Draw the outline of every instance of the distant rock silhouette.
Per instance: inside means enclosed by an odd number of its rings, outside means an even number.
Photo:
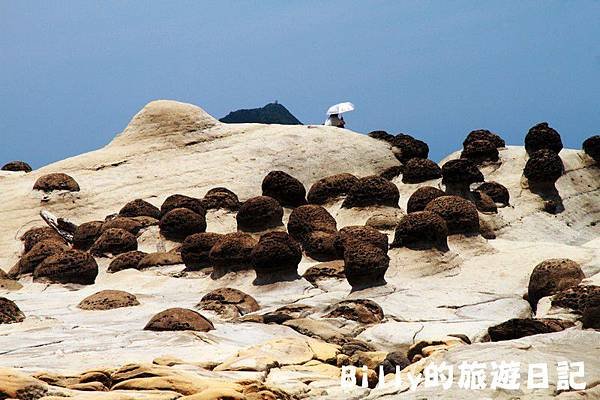
[[[226,116],[220,119],[221,122],[228,123],[255,123],[272,124],[295,125],[301,125],[303,124],[282,105],[278,103],[270,103],[261,108],[247,109],[242,109],[231,112]]]

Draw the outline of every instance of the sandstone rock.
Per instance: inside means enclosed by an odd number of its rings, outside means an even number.
[[[237,318],[246,314],[258,311],[260,307],[256,300],[249,295],[239,290],[231,288],[219,288],[207,293],[196,306],[198,309],[210,310],[220,315],[221,317],[229,319]]]
[[[20,259],[19,264],[19,275],[32,273],[39,264],[49,256],[60,253],[69,249],[69,247],[61,241],[50,239],[36,243],[37,244]]]
[[[358,183],[358,178],[351,174],[347,173],[343,173],[323,178],[321,179],[314,184],[313,184],[308,193],[307,197],[309,204],[317,204],[319,205],[324,204],[341,196],[346,195],[355,184]]]
[[[341,258],[336,244],[338,236],[336,234],[323,231],[314,231],[308,235],[302,243],[302,247],[307,256],[315,260],[323,262],[331,261]]]
[[[32,170],[31,166],[27,163],[22,161],[12,161],[7,163],[0,168],[0,170],[6,171],[19,172],[25,172],[27,173],[32,171]]]
[[[117,217],[105,221],[101,228],[102,233],[103,232],[109,229],[121,229],[129,232],[134,235],[137,235],[144,226],[141,222],[133,218],[140,218],[138,217]]]
[[[448,228],[444,219],[436,213],[428,211],[419,211],[408,214],[404,217],[396,228],[392,247],[406,247],[412,249],[418,250],[436,248],[442,251],[448,251],[447,237],[448,235]]]
[[[212,189],[207,192],[205,196],[202,200],[202,205],[206,210],[211,209],[226,209],[230,211],[235,211],[239,210],[241,204],[240,203],[237,195],[229,189],[221,187],[217,187]]]
[[[56,240],[64,242],[64,240],[55,230],[47,226],[43,227],[32,228],[25,232],[20,238],[24,245],[24,252],[27,253],[38,243],[45,240]]]
[[[380,175],[383,178],[391,181],[393,179],[397,177],[404,172],[405,167],[401,165],[397,165],[395,166],[389,167],[384,170]]]
[[[588,155],[598,163],[600,163],[600,135],[596,135],[588,138],[583,142],[582,147],[585,153]]]
[[[317,284],[320,280],[329,279],[341,279],[345,277],[344,272],[344,265],[343,261],[339,260],[340,261],[334,261],[326,262],[315,265],[308,268],[303,275],[304,280],[305,279],[315,286],[317,286]]]
[[[240,232],[235,232],[224,235],[214,244],[209,253],[209,262],[216,268],[222,269],[225,272],[251,268],[252,264],[252,260],[251,253],[257,242],[251,235]]]
[[[206,211],[200,199],[198,199],[184,195],[179,194],[175,194],[166,198],[161,206],[160,211],[161,216],[163,216],[170,211],[177,208],[183,208],[188,209],[200,215],[204,216],[206,215]]]
[[[554,151],[547,149],[543,149],[531,153],[523,171],[523,175],[528,179],[530,185],[541,184],[545,184],[550,185],[555,183],[563,174],[564,168],[561,158]]]
[[[263,196],[271,197],[278,201],[282,206],[289,207],[295,207],[306,204],[306,190],[303,184],[299,180],[288,174],[282,171],[270,171],[262,181],[262,192]]]
[[[395,147],[396,150],[395,155],[398,160],[404,163],[413,158],[428,158],[429,149],[428,145],[424,142],[406,134],[399,134],[390,139],[390,144]]]
[[[394,138],[394,135],[392,135],[382,130],[376,130],[368,133],[368,136],[372,138],[385,141],[389,141]]]
[[[70,250],[47,257],[34,271],[33,276],[33,281],[46,281],[54,283],[94,284],[98,271],[98,266],[95,260],[90,254],[75,250]]]
[[[41,176],[35,183],[33,189],[42,191],[46,192],[59,191],[66,191],[75,192],[80,191],[80,187],[74,179],[68,175],[63,173],[53,173]]]
[[[284,232],[270,232],[261,236],[259,241],[254,247],[251,253],[252,264],[254,267],[257,277],[256,283],[272,283],[279,280],[286,279],[294,279],[299,278],[297,271],[300,262],[302,258],[302,250],[300,244],[288,234]]]
[[[93,244],[90,249],[90,253],[97,256],[104,256],[108,254],[116,255],[127,252],[137,250],[137,240],[135,236],[129,232],[122,229],[111,228],[103,231],[99,238]]]
[[[347,280],[354,290],[370,287],[383,285],[387,284],[384,277],[389,265],[390,259],[384,250],[364,242],[354,241],[350,246],[346,246],[344,250],[344,264],[345,262],[344,272]]]
[[[159,331],[179,331],[186,330],[206,332],[214,329],[213,324],[207,319],[195,311],[181,308],[171,308],[154,315],[144,329],[146,330]]]
[[[18,323],[24,321],[25,316],[14,302],[4,297],[0,297],[0,324],[7,324]],[[1,394],[1,387],[0,392]]]
[[[159,226],[161,234],[170,239],[177,240],[184,240],[187,236],[205,231],[207,226],[206,219],[203,215],[198,214],[186,208],[176,208],[167,212],[160,220]]]
[[[379,230],[394,230],[404,215],[403,211],[399,209],[392,209],[388,208],[375,213],[366,220],[365,225]]]
[[[140,304],[135,295],[133,295],[124,291],[114,290],[103,290],[87,297],[79,303],[78,308],[85,310],[108,310],[118,308],[136,306]]]
[[[344,300],[334,305],[329,313],[325,315],[325,318],[337,318],[339,317],[355,321],[364,324],[372,324],[381,322],[384,316],[382,308],[374,301],[366,299],[359,299],[355,300]]]
[[[179,400],[248,400],[248,398],[243,394],[235,390],[227,388],[211,388],[195,394],[188,396],[180,397]]]
[[[543,297],[552,295],[578,285],[585,276],[579,265],[574,261],[567,259],[548,259],[538,264],[533,270],[529,278],[528,293],[528,300],[533,310],[536,310],[538,301]]]
[[[76,229],[73,235],[73,247],[80,250],[88,250],[99,237],[104,223],[103,221],[91,221],[80,224]]]
[[[483,140],[491,142],[496,148],[500,148],[505,147],[505,141],[498,135],[487,130],[482,129],[480,130],[475,130],[470,132],[467,136],[462,145],[465,147],[470,143],[476,141]]]
[[[474,190],[478,192],[484,193],[490,197],[495,203],[501,204],[505,206],[509,205],[510,196],[509,192],[507,188],[501,184],[496,182],[484,182]]]
[[[48,385],[38,379],[32,378],[13,368],[6,368],[0,367],[0,398],[5,399],[15,399],[30,400],[39,399],[45,396],[48,392]]]
[[[528,154],[531,155],[538,150],[547,149],[557,154],[562,150],[563,146],[561,138],[558,132],[549,126],[547,122],[543,122],[531,127],[525,137],[525,148]]]
[[[147,254],[138,262],[138,269],[141,270],[157,266],[163,266],[174,265],[183,263],[181,254],[174,252],[156,252],[154,253]]]
[[[407,212],[410,213],[419,211],[423,211],[429,202],[438,197],[444,196],[445,192],[437,188],[429,186],[424,186],[417,189],[410,197],[407,203]]]
[[[395,351],[387,354],[382,364],[384,369],[384,373],[387,374],[392,373],[396,373],[397,368],[398,366],[398,370],[402,370],[408,366],[411,363],[404,352],[400,351]]]
[[[271,197],[265,196],[259,196],[246,200],[241,206],[236,217],[237,221],[238,231],[255,232],[262,231],[282,225],[283,209],[277,200]]]
[[[182,260],[188,270],[198,270],[210,266],[209,255],[211,248],[224,236],[217,233],[203,232],[190,235],[183,242],[181,249],[181,254]]]
[[[139,269],[139,262],[148,254],[137,250],[123,253],[114,258],[109,265],[108,272],[112,272],[112,273],[127,269]]]
[[[541,319],[519,318],[514,318],[497,325],[488,328],[488,333],[490,337],[491,341],[499,341],[516,339],[527,336],[548,333],[557,332],[573,326],[574,322],[557,319]]]
[[[360,178],[357,183],[352,186],[346,198],[342,204],[342,208],[364,207],[380,205],[383,206],[398,207],[399,195],[398,188],[391,182],[379,176],[369,176],[364,178]]]
[[[415,158],[408,160],[404,166],[402,180],[403,183],[412,183],[410,184],[421,183],[430,180],[436,179],[441,177],[441,168],[433,160],[422,158]]]
[[[425,209],[425,211],[435,212],[445,220],[449,234],[471,234],[479,232],[479,218],[476,207],[470,202],[458,196],[443,196],[435,199],[430,202]]]
[[[338,233],[334,245],[340,257],[343,258],[345,248],[351,246],[356,242],[361,242],[381,249],[387,253],[388,249],[388,238],[386,234],[380,232],[376,229],[369,226],[348,226],[343,228]]]
[[[272,323],[281,324],[289,320],[296,319],[300,319],[306,317],[315,311],[313,307],[303,304],[296,303],[296,304],[287,305],[279,308],[274,311],[263,314],[263,323]]]
[[[569,308],[579,314],[583,314],[587,307],[596,307],[600,305],[598,302],[600,299],[600,286],[590,285],[571,285],[568,289],[559,291],[554,297],[551,305],[565,308]]]
[[[140,199],[136,199],[128,203],[119,211],[119,215],[125,217],[129,217],[148,216],[156,219],[160,219],[161,214],[159,209],[155,206],[144,200]]]
[[[289,234],[294,238],[302,243],[306,240],[311,233],[318,231],[330,233],[335,233],[337,230],[337,225],[336,221],[324,207],[317,205],[306,205],[295,208],[290,215],[287,227]]]

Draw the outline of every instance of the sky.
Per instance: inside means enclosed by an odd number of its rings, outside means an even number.
[[[430,144],[430,158],[437,161],[459,147],[470,130],[486,128],[503,136],[509,144],[521,145],[528,128],[544,120],[560,132],[566,147],[579,148],[585,138],[600,133],[600,1],[589,0],[537,1],[319,1],[303,0],[221,1],[0,0],[0,164],[13,160],[26,160],[35,168],[106,145],[146,103],[155,99],[173,99],[198,105],[219,119],[234,109],[259,107],[277,99],[304,123],[323,123],[327,107],[340,101],[353,101],[357,110],[346,115],[347,128],[364,133],[374,130],[408,133]]]

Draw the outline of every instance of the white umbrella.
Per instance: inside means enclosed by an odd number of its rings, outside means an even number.
[[[352,111],[354,110],[354,106],[352,103],[348,102],[344,102],[331,106],[327,111],[327,115],[338,114],[340,114],[346,112]]]

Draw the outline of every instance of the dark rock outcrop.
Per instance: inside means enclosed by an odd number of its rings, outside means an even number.
[[[302,123],[294,116],[282,104],[276,103],[270,103],[261,108],[247,109],[242,109],[231,112],[226,116],[220,119],[221,122],[228,123],[253,123],[270,124],[293,125],[302,125]]]
[[[246,314],[258,311],[260,307],[257,301],[251,296],[237,289],[231,288],[219,288],[206,294],[196,306],[197,308],[212,311],[218,314],[223,318],[231,319],[240,317]]]
[[[207,226],[205,216],[196,213],[186,208],[176,208],[169,211],[161,218],[159,225],[161,234],[167,238],[175,240],[183,240],[188,236],[197,233],[204,232]]]
[[[435,212],[445,220],[449,234],[474,234],[479,233],[480,226],[478,213],[476,208],[473,203],[458,196],[443,196],[435,199],[430,202],[425,209],[425,211]]]
[[[216,187],[208,191],[205,196],[201,201],[202,205],[206,210],[213,209],[225,209],[231,211],[238,211],[241,205],[239,201],[238,197],[235,193],[228,189],[223,187]]]
[[[304,205],[293,210],[289,217],[287,228],[290,235],[297,240],[303,243],[312,232],[320,231],[330,233],[335,233],[337,230],[337,225],[336,221],[324,207],[317,205]]]
[[[85,310],[107,310],[126,307],[136,306],[140,304],[136,297],[134,295],[124,291],[116,290],[103,290],[85,298],[78,304],[78,308]]]
[[[98,271],[98,266],[95,260],[90,254],[76,250],[69,250],[48,257],[34,270],[33,277],[33,281],[42,281],[54,283],[61,283],[90,284],[94,284]]]
[[[335,245],[337,237],[336,233],[331,233],[323,231],[315,231],[310,233],[302,243],[302,246],[307,256],[315,260],[323,262],[335,260],[339,258],[339,254]]]
[[[55,240],[60,241],[66,243],[62,237],[53,229],[47,226],[45,227],[40,227],[32,228],[25,232],[20,238],[23,243],[25,253],[29,251],[38,243],[45,240]]]
[[[123,217],[133,217],[146,216],[151,217],[156,219],[160,219],[161,214],[159,209],[155,206],[144,200],[140,199],[136,199],[127,203],[119,212],[119,215]]]
[[[66,174],[62,173],[52,173],[50,174],[44,175],[37,179],[34,185],[33,189],[42,191],[46,192],[59,191],[65,191],[76,192],[81,190],[77,182],[70,176]]]
[[[135,250],[123,253],[114,258],[111,262],[108,268],[108,272],[112,273],[127,269],[139,269],[139,263],[147,254],[147,253]]]
[[[32,170],[31,166],[27,163],[22,161],[11,161],[2,166],[1,170],[5,171],[20,172],[24,172],[28,173],[32,171]]]
[[[183,242],[181,248],[181,254],[182,260],[185,265],[187,270],[199,270],[207,267],[210,265],[209,258],[209,253],[212,248],[223,236],[222,234],[207,232],[203,232],[188,236]]]
[[[446,187],[446,193],[451,194],[455,194],[465,196],[465,194],[470,192],[470,184],[484,181],[484,176],[473,162],[467,159],[457,159],[446,162],[442,167],[442,182]]]
[[[478,191],[475,191],[470,193],[473,201],[478,211],[485,213],[497,213],[497,208],[496,204],[492,198],[486,194]]]
[[[386,285],[385,274],[389,266],[390,259],[385,251],[380,248],[364,242],[354,241],[351,246],[346,246],[344,250],[344,273],[347,280],[354,290],[383,285]]]
[[[135,236],[129,232],[122,229],[111,228],[104,231],[102,233],[90,248],[90,253],[97,256],[104,256],[108,254],[116,255],[127,252],[137,250],[137,240]]]
[[[351,188],[358,183],[358,178],[351,174],[343,173],[323,178],[313,184],[308,193],[307,197],[309,204],[317,204],[319,205],[324,204],[331,200],[334,200],[342,196],[347,195]]]
[[[202,201],[199,199],[184,195],[179,194],[175,194],[166,198],[161,206],[160,210],[161,216],[163,216],[170,211],[177,208],[183,208],[188,209],[202,216],[206,216],[206,211],[203,206]]]
[[[468,159],[472,161],[476,164],[481,164],[488,161],[493,162],[497,162],[499,159],[499,153],[496,144],[490,141],[486,140],[475,140],[466,144],[460,156],[461,158]]]
[[[552,295],[578,285],[585,276],[578,263],[569,259],[548,259],[538,264],[533,270],[529,278],[528,291],[528,300],[533,310],[536,310],[538,301],[543,297]]]
[[[283,214],[283,209],[279,202],[272,197],[264,196],[258,196],[246,200],[241,206],[236,217],[238,230],[248,232],[257,232],[284,225],[282,220]]]
[[[411,364],[405,353],[400,351],[395,351],[387,354],[387,355],[382,364],[384,369],[385,374],[395,373],[403,369]]]
[[[394,135],[392,135],[382,130],[376,130],[368,133],[368,136],[372,138],[389,142],[394,138]]]
[[[350,320],[356,321],[363,324],[373,324],[381,322],[384,317],[383,309],[374,301],[367,299],[357,299],[355,300],[344,300],[334,305],[329,313],[324,316],[324,318],[344,318]]]
[[[600,135],[596,135],[586,139],[582,144],[582,148],[586,154],[596,161],[596,163],[600,163]]]
[[[304,186],[299,180],[288,174],[282,171],[270,171],[262,181],[262,195],[274,198],[276,200],[283,206],[288,207],[295,207],[306,204],[306,190]]]
[[[353,185],[342,205],[343,208],[363,207],[374,206],[383,206],[398,207],[399,196],[399,190],[393,183],[379,176],[367,176],[369,177],[360,178],[357,183]]]
[[[215,276],[221,276],[226,272],[244,269],[250,269],[252,266],[252,259],[251,254],[253,249],[257,242],[250,234],[239,232],[235,232],[224,235],[214,244],[209,253],[209,260],[212,266],[219,271]]]
[[[526,152],[530,155],[539,150],[546,149],[558,154],[562,150],[563,146],[560,134],[554,129],[550,127],[547,122],[543,122],[531,127],[525,137],[525,146]]]
[[[463,147],[465,147],[469,144],[473,142],[483,140],[491,142],[496,148],[501,148],[506,146],[505,141],[498,135],[489,131],[490,130],[479,129],[481,130],[477,130],[471,131],[463,142]]]
[[[423,211],[429,202],[438,197],[445,196],[445,192],[437,188],[429,186],[423,186],[416,190],[409,198],[407,205],[407,212],[410,213],[421,211]]]
[[[73,235],[73,248],[81,250],[88,250],[98,238],[101,234],[101,232],[104,222],[102,221],[91,221],[80,224],[76,229]]]
[[[568,289],[559,291],[552,300],[552,306],[556,306],[564,308],[568,308],[579,314],[583,314],[587,308],[600,306],[599,299],[600,301],[600,286],[592,285],[579,285],[571,285]],[[577,281],[576,277],[573,281]]]
[[[505,206],[509,205],[510,196],[509,192],[507,188],[501,184],[496,182],[484,182],[474,190],[478,192],[484,193],[490,197],[495,203]]]
[[[429,153],[429,148],[426,143],[413,137],[412,136],[400,133],[393,137],[389,141],[395,149],[394,153],[397,159],[403,163],[404,163],[413,158],[427,158]]]
[[[308,268],[303,275],[303,278],[310,282],[314,286],[318,286],[318,281],[325,279],[341,279],[345,277],[344,272],[344,265],[343,261],[339,260],[335,261],[326,262],[315,265]]]
[[[129,232],[134,235],[137,235],[144,226],[143,224],[134,218],[141,218],[137,217],[132,218],[128,217],[118,217],[107,220],[101,227],[101,233],[109,229],[121,229]],[[150,216],[146,218],[151,218]]]
[[[402,183],[412,183],[410,184],[421,183],[430,180],[436,179],[441,177],[441,168],[433,161],[429,159],[419,158],[414,158],[407,161],[404,167],[402,179]]]
[[[12,301],[4,297],[0,297],[0,324],[7,324],[18,323],[24,321],[25,317],[23,313],[16,304]]]
[[[171,308],[154,315],[143,330],[160,331],[183,331],[185,330],[206,332],[214,329],[213,324],[207,319],[197,312],[192,310],[181,308]]]
[[[400,165],[395,165],[397,166],[392,166],[387,168],[381,173],[380,174],[381,177],[388,180],[391,180],[397,177],[401,174],[402,174],[404,170],[404,166]]]
[[[406,247],[412,249],[418,250],[436,248],[442,251],[448,251],[448,246],[447,242],[448,230],[447,225],[444,219],[436,213],[428,211],[418,211],[406,215],[402,219],[396,229],[393,243],[391,245],[392,248],[399,247]]]
[[[541,185],[553,186],[556,181],[561,177],[564,171],[564,167],[560,156],[554,151],[547,149],[542,149],[531,153],[523,171],[524,176],[528,179],[530,186]]]
[[[251,253],[252,262],[257,276],[255,283],[258,284],[271,283],[280,280],[286,280],[299,278],[297,271],[300,262],[302,258],[302,250],[300,244],[287,233],[283,232],[270,232],[261,236],[258,242],[254,247]]]
[[[48,257],[52,255],[60,253],[69,249],[69,248],[64,242],[56,240],[45,240],[38,243],[19,260],[19,275],[33,273],[36,267]]]
[[[362,242],[379,248],[387,253],[388,249],[388,239],[387,235],[370,226],[348,226],[341,229],[338,233],[334,244],[340,257],[343,258],[345,248],[352,246],[356,242]]]
[[[548,319],[514,318],[497,325],[488,328],[488,333],[492,342],[517,339],[528,336],[539,334],[551,333],[561,331],[567,328],[574,326],[574,322],[558,319]]]

